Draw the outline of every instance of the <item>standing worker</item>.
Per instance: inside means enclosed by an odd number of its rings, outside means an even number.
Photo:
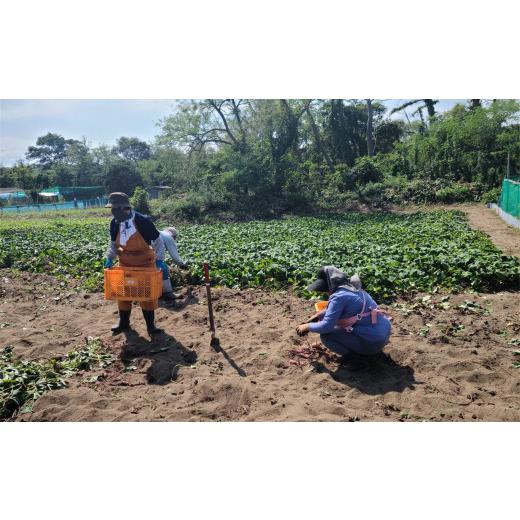
[[[106,268],[112,267],[114,260],[118,257],[120,267],[140,267],[145,268],[156,267],[164,271],[164,245],[159,232],[150,218],[133,210],[127,194],[119,192],[109,194],[109,202],[105,207],[111,208],[113,218],[110,224],[110,243],[107,253],[107,257],[104,264]],[[132,301],[124,301],[118,300],[119,318],[119,323],[110,329],[115,335],[130,328],[129,323],[132,305]],[[148,333],[152,335],[163,331],[154,325],[154,313],[158,306],[158,300],[140,301]]]
[[[168,227],[160,232],[161,237],[164,243],[165,248],[169,253],[174,263],[182,269],[187,269],[187,264],[183,261],[178,252],[176,242],[178,234],[176,229],[173,227]],[[162,299],[169,302],[173,305],[175,301],[175,297],[170,279],[168,266],[164,263],[163,276],[163,290]]]

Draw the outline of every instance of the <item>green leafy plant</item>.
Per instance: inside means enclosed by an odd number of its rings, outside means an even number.
[[[518,350],[514,351],[514,353],[517,357],[513,364],[513,368],[520,368],[520,350]]]
[[[450,296],[444,296],[446,297],[442,297],[440,301],[436,303],[436,307],[443,310],[447,310],[450,308],[449,297]]]
[[[131,199],[132,206],[139,212],[147,215],[151,214],[149,202],[149,198],[148,194],[141,186],[136,187],[133,195]]]
[[[419,330],[418,335],[424,337],[428,336],[430,332],[432,326],[431,324],[427,324]]]
[[[472,302],[468,300],[464,300],[464,302],[455,307],[465,314],[474,314],[487,315],[489,314],[489,310],[485,308],[476,302]]]
[[[446,203],[462,202],[472,200],[474,200],[472,192],[468,186],[454,184],[454,185],[441,189],[436,192],[436,198],[439,202]]]
[[[8,419],[23,406],[27,412],[31,407],[31,402],[42,396],[45,392],[55,389],[64,388],[67,384],[65,378],[70,376],[79,371],[87,371],[97,367],[105,367],[114,360],[113,356],[104,351],[100,339],[88,338],[85,345],[62,356],[53,358],[42,362],[13,359],[13,348],[8,346],[0,350],[0,419]]]
[[[500,187],[495,187],[490,190],[486,191],[482,196],[481,198],[481,202],[485,204],[492,203],[498,203],[500,197],[501,189]]]
[[[365,289],[382,302],[389,302],[397,296],[433,292],[441,288],[448,291],[459,291],[465,288],[483,292],[520,289],[520,262],[517,258],[505,255],[482,233],[469,228],[462,212],[437,211],[402,215],[387,213],[333,215],[318,217],[304,217],[228,224],[220,223],[214,224],[179,226],[179,252],[191,266],[185,282],[201,283],[203,279],[202,262],[209,260],[213,283],[230,287],[263,287],[276,289],[292,287],[306,297],[305,287],[315,277],[320,266],[333,264],[347,273],[359,272]],[[91,219],[76,221],[65,219],[30,221],[0,220],[0,267],[52,274],[63,280],[77,279],[90,290],[100,290],[103,282],[102,260],[108,242],[107,219]],[[447,303],[429,301],[415,303],[425,307]]]

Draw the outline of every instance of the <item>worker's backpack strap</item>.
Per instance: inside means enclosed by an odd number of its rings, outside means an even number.
[[[366,306],[366,293],[362,290],[363,304],[360,313],[350,317],[338,320],[337,325],[342,328],[347,332],[351,333],[355,324],[359,321],[368,316],[371,316],[371,324],[376,325],[379,313],[383,315],[388,319],[392,320],[391,319],[390,315],[384,311],[380,310],[377,306],[373,309],[369,307],[367,312],[365,312]]]

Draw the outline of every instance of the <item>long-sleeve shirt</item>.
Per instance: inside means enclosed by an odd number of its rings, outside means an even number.
[[[363,296],[361,292],[355,292],[339,287],[329,298],[329,302],[325,314],[320,322],[310,324],[309,329],[312,332],[323,334],[331,332],[336,328],[336,324],[338,320],[353,316],[361,312],[363,308]],[[370,316],[364,317],[353,326],[352,333],[364,340],[370,342],[378,342],[387,340],[390,334],[391,328],[390,321],[382,315],[378,315],[377,324],[372,324]],[[365,312],[376,308],[377,304],[368,293],[364,292],[366,300],[365,307]]]
[[[131,218],[134,220],[137,231],[141,234],[146,242],[151,245],[155,253],[157,260],[164,260],[164,244],[161,233],[156,228],[150,218],[133,210]],[[106,257],[113,260],[117,257],[116,239],[119,231],[119,222],[112,218],[110,225],[110,237],[111,239],[106,253]]]
[[[178,252],[177,246],[175,241],[169,232],[161,231],[160,235],[164,243],[165,247],[169,253],[173,261],[176,265],[181,266],[185,263],[180,256]]]

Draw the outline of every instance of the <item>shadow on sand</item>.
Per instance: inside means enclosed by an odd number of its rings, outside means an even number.
[[[124,331],[127,341],[121,351],[120,357],[125,367],[129,367],[133,360],[138,359],[150,359],[152,362],[146,373],[146,379],[149,384],[163,385],[169,383],[177,378],[179,368],[183,366],[189,367],[197,361],[197,356],[196,352],[184,346],[172,336],[164,332],[156,335],[151,340],[141,336],[134,330]]]
[[[161,299],[159,301],[159,307],[166,309],[170,311],[177,312],[184,310],[188,305],[195,305],[199,303],[198,297],[193,293],[193,288],[189,287],[186,292],[186,293],[182,299],[176,299],[174,303],[168,302]]]
[[[229,355],[221,345],[219,339],[215,337],[211,341],[210,345],[216,352],[221,353],[228,362],[233,369],[237,372],[240,377],[244,377],[247,375],[245,371],[236,364],[236,363]]]
[[[413,390],[416,384],[422,384],[414,379],[414,371],[411,367],[398,364],[387,354],[382,353],[374,356],[352,356],[352,362],[344,366],[342,365],[338,366],[336,370],[332,370],[319,361],[313,363],[313,365],[318,372],[322,372],[329,373],[333,379],[351,388],[355,388],[368,395],[381,395],[390,392],[401,392],[408,388]]]

